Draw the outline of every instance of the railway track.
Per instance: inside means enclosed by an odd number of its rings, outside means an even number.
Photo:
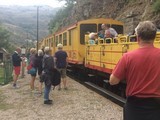
[[[93,83],[89,82],[84,82],[84,85],[98,93],[102,95],[108,99],[109,99],[119,105],[123,107],[126,101],[125,99],[115,94],[110,91],[98,86]]]
[[[122,97],[121,97],[118,95],[112,92],[111,91],[99,86],[96,84],[92,82],[90,81],[92,80],[87,81],[82,79],[87,79],[85,78],[81,78],[81,77],[71,73],[71,71],[68,71],[67,74],[67,76],[75,80],[81,84],[92,90],[105,97],[108,99],[109,99],[120,106],[123,107],[126,101],[126,99]]]

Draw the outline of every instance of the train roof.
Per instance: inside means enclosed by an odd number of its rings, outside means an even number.
[[[83,20],[78,22],[79,24],[86,23],[100,23],[111,24],[112,23],[113,24],[114,23],[122,25],[124,24],[120,21],[111,19],[112,18],[94,18],[96,19],[91,19]]]

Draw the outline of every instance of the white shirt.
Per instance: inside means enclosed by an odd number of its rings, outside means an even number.
[[[114,28],[109,28],[110,34],[114,37],[116,37],[118,34]]]

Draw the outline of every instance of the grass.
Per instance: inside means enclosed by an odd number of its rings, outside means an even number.
[[[8,68],[8,69],[6,69],[6,71],[5,71],[5,69],[2,67],[0,66],[0,83],[1,85],[7,84],[9,82],[12,80],[12,70]],[[5,73],[6,72],[6,73]]]
[[[0,67],[0,84],[3,84],[4,82],[4,68]]]

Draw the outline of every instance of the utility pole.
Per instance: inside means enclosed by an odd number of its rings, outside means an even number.
[[[38,45],[39,33],[39,6],[37,6],[37,52],[38,50]]]
[[[27,40],[26,38],[27,44],[27,53],[29,48],[28,43],[29,37],[29,33],[27,31]]]

